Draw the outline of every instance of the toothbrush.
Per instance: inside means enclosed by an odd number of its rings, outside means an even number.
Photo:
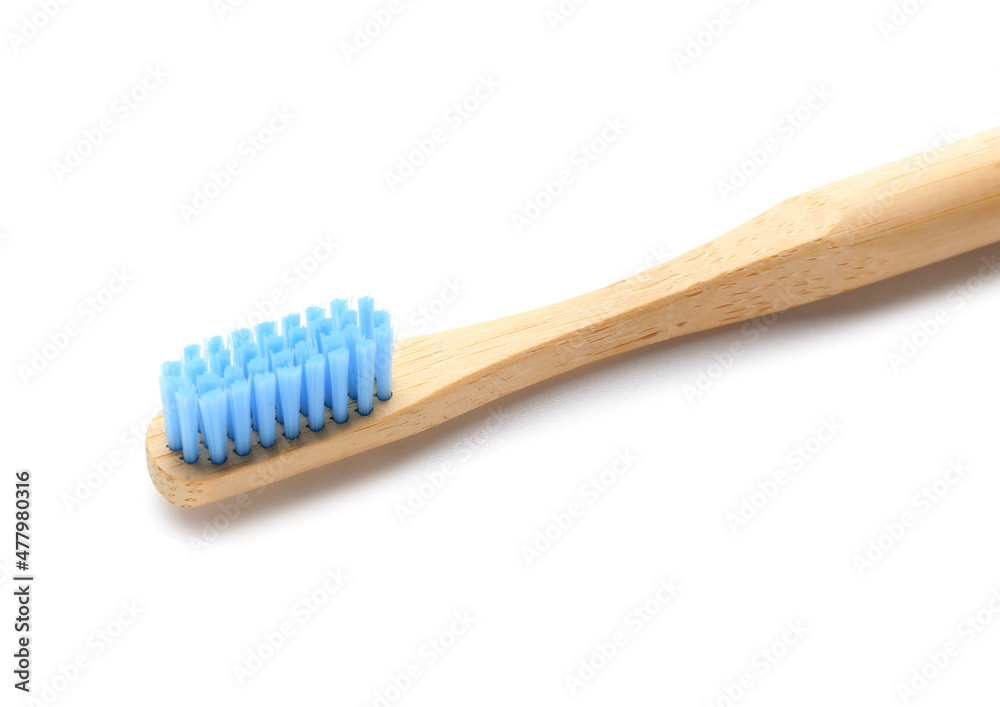
[[[238,441],[246,455],[228,454],[220,465],[203,452],[196,463],[185,463],[184,452],[169,449],[163,414],[156,417],[146,433],[147,464],[155,487],[172,503],[189,508],[224,499],[416,434],[506,395],[575,368],[646,345],[783,310],[844,292],[1000,241],[1000,128],[956,142],[934,152],[897,162],[789,199],[720,237],[670,261],[605,288],[529,312],[459,329],[397,341],[392,361],[392,391],[366,415],[357,414],[356,404],[343,424],[329,422],[314,432],[303,414],[298,436],[290,440],[280,433],[269,448],[261,447],[258,433]],[[220,434],[216,425],[208,424],[202,433]],[[237,442],[221,439],[231,452]],[[379,372],[377,379],[388,379],[388,370]]]

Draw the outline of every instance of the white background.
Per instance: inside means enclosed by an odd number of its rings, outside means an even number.
[[[1000,280],[981,260],[1000,257],[995,246],[746,328],[740,325],[651,347],[524,391],[487,410],[479,410],[422,435],[256,493],[244,507],[174,508],[149,483],[139,439],[158,404],[157,365],[187,343],[228,331],[278,289],[278,315],[339,296],[371,294],[393,310],[403,335],[439,331],[537,307],[605,285],[711,239],[789,196],[932,147],[941,135],[969,135],[997,126],[997,3],[910,1],[896,26],[890,1],[588,2],[553,27],[555,2],[409,1],[350,62],[342,49],[387,2],[245,2],[223,15],[210,0],[180,3],[68,2],[46,19],[40,2],[10,0],[1,11],[0,284],[3,289],[3,524],[12,527],[14,469],[33,470],[33,696],[62,704],[373,704],[414,663],[420,674],[391,704],[714,704],[906,704],[898,689],[952,640],[957,651],[909,704],[998,704],[998,559],[997,338]],[[561,169],[579,169],[578,150],[617,117],[626,129],[521,233],[511,222]],[[26,701],[12,686],[12,532],[3,531],[3,704]],[[717,185],[770,136],[781,148],[726,200]],[[438,128],[447,139],[394,191],[384,176]],[[790,480],[735,532],[726,517],[779,470]],[[179,211],[232,159],[240,173],[193,219]],[[523,550],[574,502],[584,513],[531,563]],[[916,521],[871,567],[859,569],[857,558],[907,511]],[[240,145],[283,108],[295,118],[251,161]],[[726,8],[732,21],[681,71],[676,56]],[[612,659],[575,690],[570,678],[618,631],[625,637]],[[611,467],[617,452],[637,458],[593,504],[581,487]],[[958,460],[968,469],[929,509],[913,500]],[[448,462],[457,470],[403,521],[398,508]],[[500,84],[459,126],[447,112],[483,80]],[[78,331],[34,376],[20,368],[69,325]],[[781,121],[816,89],[831,96],[789,135]],[[430,665],[428,641],[449,633],[456,611],[475,621]],[[648,623],[636,622],[634,607],[654,599],[661,579],[680,587]],[[69,174],[57,167],[104,121],[112,127]],[[149,68],[166,74],[134,109],[123,111],[120,95],[137,88]],[[122,268],[129,284],[98,314],[88,304]],[[323,237],[337,244],[333,255],[301,279]],[[287,620],[294,631],[275,652],[260,646]],[[745,672],[753,682],[734,703],[723,696]],[[268,658],[249,677],[236,675],[253,651]],[[330,596],[323,578],[339,569],[349,579]],[[823,444],[812,439],[826,419],[840,429]],[[966,617],[992,622],[967,641]],[[785,625],[798,621],[806,635],[789,646]],[[922,323],[944,314],[934,336],[919,336]],[[327,601],[314,613],[299,602],[313,593]]]

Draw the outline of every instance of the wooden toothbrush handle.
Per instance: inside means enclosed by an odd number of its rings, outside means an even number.
[[[1000,128],[826,186],[786,201],[744,225],[674,261],[662,265],[620,284],[635,297],[631,311],[640,317],[649,310],[648,327],[658,318],[650,309],[658,309],[665,338],[779,311],[834,295],[1000,241]],[[644,328],[634,333],[641,337],[650,331]]]
[[[611,355],[625,349],[771,313],[834,295],[1000,241],[1000,129],[995,129],[792,198],[728,233],[676,259],[580,299],[579,303],[592,321],[583,330],[587,337],[572,336],[575,346],[562,357]],[[621,332],[602,342],[606,326]],[[611,321],[599,313],[604,308],[614,315]]]
[[[294,441],[279,439],[272,450],[255,447],[247,457],[231,456],[218,468],[204,460],[190,466],[166,447],[162,417],[155,418],[147,434],[147,458],[151,477],[164,496],[177,505],[196,506],[231,496],[415,434],[530,385],[585,364],[655,342],[787,309],[893,276],[1000,240],[1000,130],[995,130],[792,198],[719,238],[669,262],[597,291],[537,310],[464,328],[397,342],[393,396],[368,417],[353,415],[345,425],[328,425],[321,432],[306,432]]]
[[[682,256],[603,289],[544,308],[471,327],[413,340],[417,352],[439,344],[451,367],[445,376],[468,387],[455,395],[463,399],[453,410],[480,404],[559,373],[651,343],[779,311],[866,285],[1000,240],[1000,128],[832,184],[788,200],[726,234]]]

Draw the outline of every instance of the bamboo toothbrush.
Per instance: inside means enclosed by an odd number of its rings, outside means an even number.
[[[220,465],[203,456],[194,464],[185,463],[183,452],[170,450],[162,413],[148,428],[146,444],[148,469],[156,488],[172,503],[190,508],[230,497],[418,433],[513,392],[575,368],[649,344],[809,303],[1000,241],[1000,128],[952,144],[935,153],[903,160],[789,199],[724,235],[684,255],[603,289],[529,312],[455,330],[397,341],[392,371],[392,395],[366,416],[352,414],[344,424],[329,424],[314,432],[304,424],[297,439],[277,438],[269,449],[259,446],[257,432],[245,457],[230,453]],[[244,410],[242,395],[248,387],[238,383],[241,396],[229,400],[233,410]],[[205,418],[203,436],[219,430]],[[224,398],[212,392],[213,405]],[[235,443],[221,439],[231,452]],[[370,391],[373,378],[364,379]]]

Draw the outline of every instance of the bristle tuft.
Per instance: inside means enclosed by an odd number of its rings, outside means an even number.
[[[232,382],[227,391],[232,431],[232,436],[235,446],[235,453],[241,457],[249,454],[251,447],[251,390],[249,382],[243,379]]]
[[[363,339],[357,343],[358,358],[356,387],[357,391],[357,410],[360,415],[366,416],[372,413],[374,391],[375,375],[376,343],[369,339]]]
[[[327,354],[328,363],[331,379],[331,393],[332,403],[331,408],[334,421],[341,424],[347,422],[348,416],[348,401],[349,351],[344,347],[338,347]]]
[[[261,446],[268,449],[274,445],[276,436],[275,422],[276,400],[276,378],[274,372],[263,372],[255,376],[253,381],[255,405],[255,411],[259,418],[257,429]]]
[[[323,429],[325,421],[325,360],[323,356],[317,353],[307,357],[304,365],[307,412],[310,430],[317,431]]]
[[[327,308],[313,305],[306,309],[304,318],[298,313],[287,314],[278,321],[266,321],[232,331],[228,336],[210,336],[202,343],[183,346],[180,359],[161,363],[159,381],[167,446],[192,464],[198,462],[203,444],[213,465],[224,464],[227,458],[228,440],[232,439],[237,456],[250,454],[254,438],[265,449],[275,446],[278,423],[289,441],[300,437],[303,418],[311,432],[322,431],[329,414],[336,423],[348,422],[352,398],[360,415],[372,414],[376,397],[383,402],[392,396],[393,331],[389,311],[376,309],[373,297],[360,297],[355,308],[348,299],[333,299]]]
[[[175,394],[184,461],[190,464],[196,463],[199,457],[198,440],[198,409],[197,394],[192,384],[184,380],[178,387]]]
[[[375,328],[376,360],[375,368],[376,370],[377,396],[380,401],[385,401],[391,399],[392,379],[392,357],[394,348],[393,331],[388,325],[381,325]]]
[[[226,426],[227,404],[226,397],[222,390],[216,387],[199,396],[199,406],[203,423],[203,438],[213,464],[221,464],[226,461],[227,453],[227,443]]]
[[[168,448],[172,451],[178,451],[182,448],[180,424],[177,409],[176,393],[183,380],[179,374],[179,362],[166,362],[163,369],[173,371],[174,367],[167,368],[167,364],[177,364],[178,373],[161,375],[159,379],[165,431],[166,431]]]
[[[279,404],[281,412],[285,439],[295,440],[299,435],[300,409],[300,392],[302,381],[302,367],[298,365],[286,365],[276,370]]]

